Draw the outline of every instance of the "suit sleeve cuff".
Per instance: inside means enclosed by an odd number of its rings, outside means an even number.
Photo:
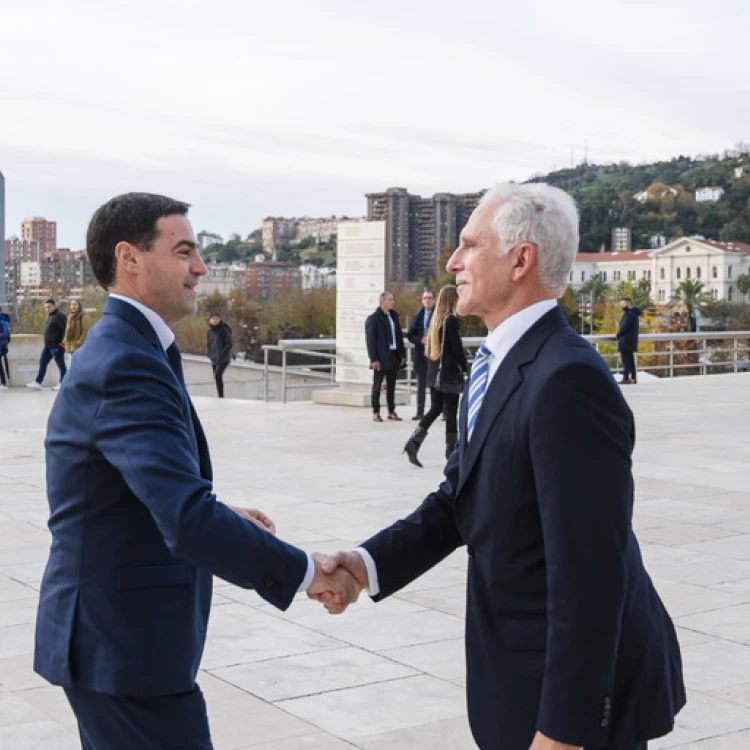
[[[368,584],[367,591],[370,597],[374,597],[378,595],[380,591],[377,569],[375,562],[369,552],[364,547],[358,547],[353,551],[360,555],[365,564],[368,575]]]
[[[298,589],[297,593],[305,592],[311,586],[315,572],[315,565],[311,556],[306,552],[307,560],[307,568],[306,573]]]

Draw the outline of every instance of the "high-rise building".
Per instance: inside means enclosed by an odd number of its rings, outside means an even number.
[[[296,264],[276,261],[260,261],[248,263],[244,275],[239,281],[239,285],[244,295],[249,298],[261,297],[270,299],[287,290],[300,287],[300,272]]]
[[[21,240],[37,240],[39,244],[41,256],[40,260],[45,260],[53,257],[57,251],[57,245],[56,222],[47,220],[43,217],[26,218],[22,223],[21,232]]]
[[[202,254],[211,244],[223,244],[223,238],[217,234],[208,232],[204,230],[198,233],[197,236],[199,250]]]
[[[465,194],[439,193],[427,198],[410,194],[406,188],[394,187],[383,192],[367,194],[367,220],[386,222],[386,250],[390,282],[416,282],[428,275],[434,275],[437,270],[437,261],[443,248],[458,245],[460,233],[485,191]]]
[[[628,227],[614,227],[611,232],[611,248],[612,252],[630,252],[632,249],[632,230]]]
[[[5,262],[17,261],[28,262],[39,262],[41,258],[40,248],[40,244],[38,240],[23,240],[16,236],[11,236],[5,242]]]

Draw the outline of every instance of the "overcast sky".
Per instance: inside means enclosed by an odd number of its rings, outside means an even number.
[[[572,146],[579,161],[587,141],[590,161],[646,161],[679,155],[720,152],[750,138],[747,53],[750,5],[746,0],[538,1],[458,0],[317,0],[209,0],[6,0],[0,4],[0,170],[6,175],[6,233],[19,233],[22,217],[39,214],[57,220],[60,247],[83,248],[86,225],[94,209],[112,195],[132,190],[160,192],[188,201],[195,229],[246,235],[267,215],[364,215],[364,193],[401,185],[419,193],[474,191],[506,178],[518,180],[570,164]]]

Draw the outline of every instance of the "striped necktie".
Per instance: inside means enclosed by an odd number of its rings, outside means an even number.
[[[492,358],[492,353],[483,342],[473,360],[469,385],[468,396],[467,439],[470,440],[483,400],[486,390],[488,382],[489,369]]]

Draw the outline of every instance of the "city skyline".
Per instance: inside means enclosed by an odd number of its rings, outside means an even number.
[[[133,0],[127,15],[88,0],[73,0],[65,6],[42,0],[31,8],[18,5],[0,10],[4,39],[0,52],[0,97],[8,114],[0,131],[0,168],[6,176],[6,236],[17,232],[24,217],[38,214],[58,222],[59,246],[81,249],[88,220],[97,206],[114,194],[131,190],[162,192],[190,202],[193,227],[226,236],[258,229],[264,216],[364,214],[367,194],[400,185],[417,194],[474,192],[503,179],[521,180],[582,159],[587,145],[590,162],[629,161],[637,163],[684,154],[718,153],[749,137],[750,104],[744,96],[744,30],[750,11],[743,2],[667,2],[649,5],[541,2],[508,10],[487,2],[464,3],[457,18],[454,4],[443,2],[405,4],[388,0],[366,9],[331,0],[327,14],[296,0],[276,7],[238,7],[225,0],[187,3],[183,12],[170,2]]]

